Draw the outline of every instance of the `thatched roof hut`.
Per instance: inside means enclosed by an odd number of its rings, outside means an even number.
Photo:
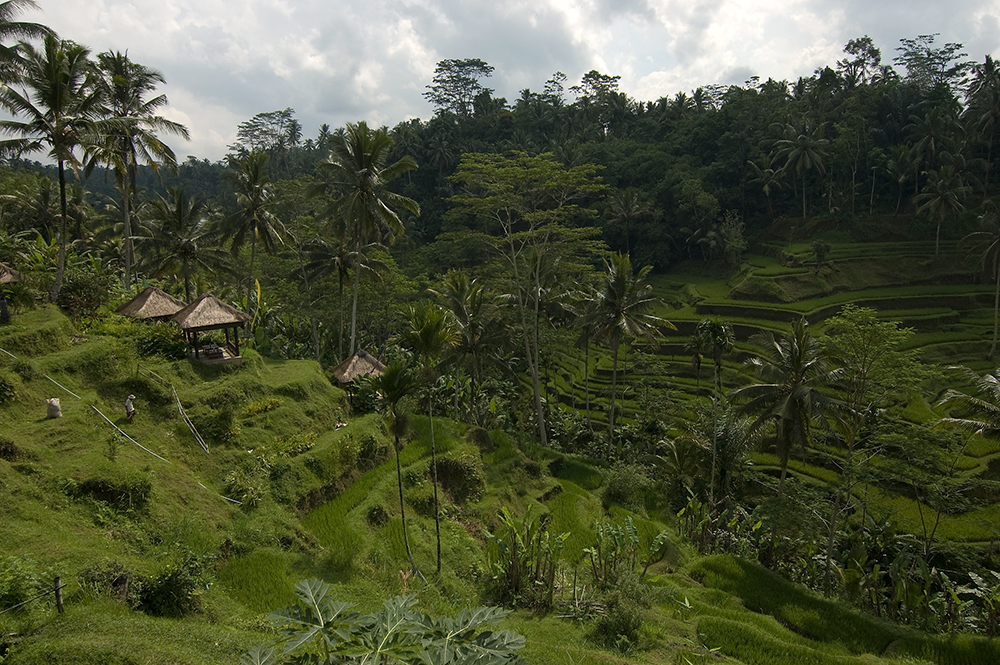
[[[18,272],[6,264],[0,262],[0,284],[9,283],[20,282],[22,278]]]
[[[174,315],[173,319],[178,325],[194,348],[196,358],[200,358],[200,347],[198,343],[198,334],[207,331],[224,329],[226,334],[226,345],[235,357],[239,357],[239,336],[238,331],[250,318],[248,314],[239,311],[230,305],[220,300],[211,293],[206,293]],[[235,333],[230,341],[230,328]]]
[[[132,299],[119,307],[117,313],[133,318],[144,320],[158,320],[165,321],[173,316],[186,307],[186,303],[170,295],[156,287],[147,287]]]
[[[342,386],[357,378],[374,374],[381,375],[385,369],[385,365],[366,351],[359,348],[355,353],[341,363],[334,367],[331,372]]]

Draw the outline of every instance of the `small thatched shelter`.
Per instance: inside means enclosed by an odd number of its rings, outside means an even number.
[[[184,302],[170,295],[156,287],[147,287],[132,299],[119,307],[116,311],[120,314],[132,318],[144,320],[167,321],[187,306]]]
[[[21,274],[6,264],[0,262],[0,284],[19,282],[21,281]]]
[[[385,365],[366,351],[359,348],[356,352],[335,367],[331,371],[341,386],[349,383],[357,378],[374,374],[381,375],[385,369]]]
[[[234,359],[240,358],[239,347],[239,330],[250,319],[249,315],[220,300],[211,293],[206,293],[174,315],[173,319],[179,326],[194,349],[196,358],[201,359],[202,351],[198,341],[198,334],[214,330],[225,330],[226,338],[226,349]],[[209,359],[219,359],[223,357],[222,350],[205,348]],[[232,338],[229,336],[232,329]]]

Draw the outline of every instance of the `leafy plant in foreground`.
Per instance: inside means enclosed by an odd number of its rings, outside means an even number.
[[[337,663],[346,658],[358,663],[398,663],[428,665],[446,665],[450,663],[505,664],[523,662],[514,652],[524,646],[524,637],[507,631],[492,631],[484,627],[508,615],[505,609],[484,607],[463,611],[455,618],[432,618],[413,609],[417,602],[414,596],[398,596],[387,601],[382,611],[368,616],[350,611],[350,604],[332,600],[330,585],[319,580],[305,580],[295,585],[299,603],[272,613],[269,618],[277,626],[281,635],[273,645],[262,644],[251,649],[241,661],[242,665],[275,665],[279,663]]]

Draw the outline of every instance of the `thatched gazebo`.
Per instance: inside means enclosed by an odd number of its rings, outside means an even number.
[[[366,351],[359,348],[355,353],[333,368],[331,372],[336,378],[341,387],[357,378],[374,374],[381,375],[385,369],[385,365]]]
[[[173,319],[181,329],[194,350],[195,358],[208,362],[233,362],[238,365],[241,360],[239,349],[239,330],[250,319],[249,315],[220,300],[211,293],[206,293],[174,315]],[[214,345],[199,345],[198,334],[213,330],[225,330],[226,340],[225,347],[218,347]]]
[[[119,307],[116,311],[120,314],[132,318],[149,321],[167,321],[187,306],[184,302],[170,295],[156,287],[147,287],[132,299]]]
[[[10,283],[19,282],[22,280],[20,273],[4,263],[0,263],[0,323],[9,323],[10,317],[6,296],[3,285]]]

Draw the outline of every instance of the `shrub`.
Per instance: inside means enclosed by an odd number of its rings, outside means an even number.
[[[381,505],[374,505],[366,512],[366,521],[371,527],[378,528],[385,526],[389,520],[389,515],[385,508]]]
[[[107,302],[111,291],[111,274],[102,268],[88,264],[82,267],[67,269],[59,294],[58,303],[72,318],[77,319],[93,316],[101,306]]]
[[[372,469],[389,456],[389,446],[387,442],[375,436],[374,434],[369,433],[362,436],[358,446],[356,463],[360,470],[365,471]]]
[[[16,461],[20,455],[20,451],[13,441],[4,438],[0,438],[0,458],[9,462]]]
[[[134,329],[134,338],[137,352],[144,357],[158,357],[170,360],[182,360],[188,356],[188,345],[179,329],[174,325],[163,323],[154,323],[145,325],[137,325]]]
[[[607,601],[604,614],[599,618],[591,635],[591,639],[606,648],[626,654],[637,644],[643,619],[643,611],[638,604],[628,599],[616,594]]]
[[[28,600],[39,594],[45,585],[35,565],[31,560],[17,556],[7,556],[0,559],[0,610],[5,610]],[[27,611],[28,607],[23,607],[16,611],[22,612]]]
[[[603,501],[606,506],[619,505],[625,507],[638,508],[643,506],[646,491],[650,489],[653,484],[645,467],[638,464],[616,463],[607,473],[605,478],[606,484],[603,494]]]
[[[19,360],[14,363],[12,368],[14,372],[20,376],[23,381],[31,381],[35,376],[36,372],[34,366],[27,362]]]
[[[478,501],[486,492],[486,481],[482,462],[479,456],[470,452],[466,452],[454,458],[447,457],[437,459],[437,469],[438,481],[443,490],[447,492],[455,503],[464,503],[468,501]]]
[[[158,573],[144,581],[140,599],[140,607],[144,612],[157,616],[179,618],[200,610],[201,606],[201,592],[209,586],[204,578],[204,566],[199,558],[189,553],[180,560],[170,563]]]
[[[143,579],[116,559],[107,559],[90,564],[78,573],[78,580],[83,590],[95,596],[111,598],[134,609],[139,608],[143,595]]]
[[[16,397],[16,387],[13,381],[10,377],[4,375],[0,375],[0,405],[12,403]]]
[[[350,401],[353,414],[365,414],[375,412],[378,408],[378,395],[372,376],[358,378],[350,383],[348,390],[351,397]]]

